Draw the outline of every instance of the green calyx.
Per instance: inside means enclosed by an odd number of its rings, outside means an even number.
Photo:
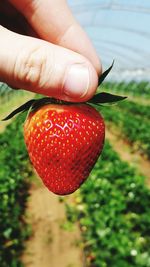
[[[44,105],[49,104],[63,104],[67,105],[72,104],[79,104],[75,102],[69,102],[53,98],[47,97],[43,97],[45,98],[37,99],[33,99],[28,101],[16,109],[1,121],[5,121],[10,119],[19,113],[24,112],[29,110],[31,111],[35,110]],[[101,92],[96,94],[90,99],[87,101],[83,103],[86,103],[95,105],[99,105],[113,103],[126,99],[128,97],[116,95],[105,92]],[[98,88],[101,84],[105,79],[111,70],[114,64],[114,61],[113,61],[111,66],[105,71],[102,74],[99,78],[98,83]]]

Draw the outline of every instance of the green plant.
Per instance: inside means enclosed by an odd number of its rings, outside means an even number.
[[[114,81],[115,82],[110,81],[106,81],[106,82],[102,84],[101,89],[102,90],[104,89],[109,92],[109,91],[117,93],[122,93],[129,96],[129,95],[135,97],[139,97],[143,99],[150,99],[150,85],[149,81],[145,81],[137,82],[133,80],[133,81],[128,82],[124,81],[120,82]]]
[[[92,172],[90,179],[80,188],[80,201],[79,205],[82,205],[82,209],[78,208],[78,219],[79,221],[84,243],[84,248],[87,261],[87,266],[94,267],[109,267],[141,267],[150,266],[150,239],[149,235],[150,229],[150,211],[149,207],[150,199],[150,190],[145,185],[145,179],[142,175],[138,174],[134,168],[132,168],[126,163],[120,160],[119,156],[114,152],[108,142],[106,142],[102,155]],[[71,215],[72,216],[68,219],[77,217],[75,212],[75,216]],[[73,211],[71,208],[71,214]]]
[[[131,106],[127,104],[123,104],[123,108],[121,108],[121,104],[117,106],[109,107],[109,109],[105,107],[101,108],[101,112],[105,120],[107,121],[108,125],[110,125],[114,124],[116,127],[116,131],[122,134],[122,136],[128,140],[134,147],[135,149],[141,151],[139,152],[146,154],[149,158],[150,156],[150,146],[149,137],[150,121],[148,120],[148,116],[143,116],[145,115],[137,115],[131,111]],[[147,115],[148,115],[148,109],[146,109],[147,113]],[[143,113],[145,109],[144,107],[143,111]],[[136,107],[138,110],[137,106]]]
[[[23,248],[23,242],[29,234],[29,229],[26,224],[23,216],[26,204],[26,200],[28,195],[29,182],[29,178],[31,174],[31,169],[28,163],[28,159],[27,154],[22,136],[22,123],[25,117],[21,116],[7,127],[4,133],[0,134],[0,193],[1,197],[0,204],[0,248],[1,246],[0,255],[0,267],[18,267],[22,266],[22,265],[19,259],[20,254]]]

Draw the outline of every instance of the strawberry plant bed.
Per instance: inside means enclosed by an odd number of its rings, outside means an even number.
[[[140,152],[146,154],[150,159],[150,146],[149,137],[150,121],[146,118],[142,116],[136,115],[127,110],[127,106],[126,109],[122,109],[117,106],[112,106],[114,107],[105,108],[101,108],[101,112],[103,115],[108,124],[113,124],[117,127],[117,131],[119,128],[119,133],[121,132],[123,137],[125,138],[134,146],[135,150],[139,150]]]
[[[134,116],[136,116],[140,117],[141,120],[146,119],[150,119],[150,107],[145,105],[139,104],[141,103],[136,103],[132,101],[128,101],[130,100],[126,101],[125,101],[118,103],[118,108],[122,110],[126,111],[132,114],[134,114]]]
[[[129,96],[140,97],[140,100],[142,95],[142,98],[149,99],[150,101],[150,85],[148,81],[143,81],[139,82],[133,81],[127,82],[123,81],[121,82],[117,82],[107,81],[101,86],[101,90],[104,89],[109,92],[109,91],[117,93],[122,93]]]
[[[0,267],[6,267],[10,266],[17,267],[22,266],[19,257],[23,247],[23,242],[28,235],[28,229],[25,223],[23,215],[24,213],[28,191],[29,183],[28,178],[31,174],[31,170],[28,162],[28,158],[24,143],[22,136],[22,123],[26,117],[20,115],[14,122],[9,125],[6,129],[0,136],[0,192],[1,196],[0,213],[0,248],[1,246],[0,255]]]
[[[123,139],[118,138],[117,132],[113,129],[108,129],[107,127],[106,132],[106,137],[109,141],[113,148],[119,155],[121,159],[128,162],[129,163],[138,170],[142,174],[146,177],[146,183],[149,187],[150,185],[150,161],[145,157],[136,151],[134,151],[132,147]]]
[[[149,235],[150,229],[150,211],[149,207],[150,199],[150,190],[146,187],[144,176],[140,175],[137,171],[126,163],[121,161],[117,153],[113,151],[108,142],[106,142],[102,155],[95,167],[90,178],[80,189],[80,193],[76,200],[77,205],[71,206],[67,205],[67,215],[68,219],[74,222],[77,220],[79,221],[83,239],[83,244],[85,252],[86,266],[95,267],[109,267],[107,266],[116,267],[141,267],[150,266],[150,239]]]

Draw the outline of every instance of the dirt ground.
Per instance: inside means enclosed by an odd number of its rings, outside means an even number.
[[[127,161],[132,165],[136,167],[139,172],[145,176],[146,176],[148,185],[150,185],[150,161],[145,158],[137,152],[133,152],[131,146],[127,144],[124,140],[116,136],[110,129],[106,129],[106,136],[115,150],[120,156],[123,160]]]
[[[30,238],[25,244],[26,248],[22,257],[22,261],[26,267],[82,267],[82,250],[79,245],[80,237],[79,229],[77,225],[74,225],[72,230],[69,231],[64,229],[62,226],[66,220],[65,219],[65,208],[64,203],[59,201],[59,198],[55,195],[49,192],[41,182],[39,182],[39,177],[38,180],[33,182],[30,191],[30,196],[28,200],[27,213],[28,218],[27,222],[32,225],[32,229],[33,233]]]

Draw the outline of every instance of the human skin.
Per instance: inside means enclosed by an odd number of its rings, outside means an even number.
[[[69,101],[76,101],[80,102],[85,101],[91,97],[95,92],[97,87],[98,77],[101,73],[102,69],[101,64],[94,48],[89,38],[73,16],[65,0],[9,0],[11,1],[1,0],[0,5],[0,81],[5,82],[14,88],[20,88],[49,96],[57,97]]]

